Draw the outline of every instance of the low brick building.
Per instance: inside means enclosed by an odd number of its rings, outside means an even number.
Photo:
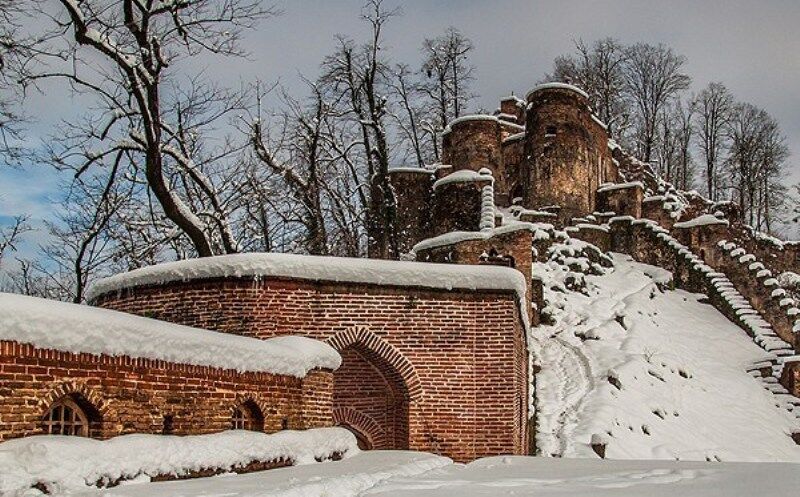
[[[271,433],[285,428],[298,429],[332,426],[333,371],[342,360],[330,346],[310,339],[295,337],[277,342],[231,337],[210,331],[165,323],[112,311],[9,294],[0,294],[0,423],[0,440],[44,433],[79,435],[105,438],[128,433],[202,434],[237,428]]]
[[[324,340],[342,355],[343,365],[333,373],[333,423],[350,428],[367,448],[413,449],[440,453],[462,462],[489,455],[528,453],[528,356],[526,338],[528,296],[525,278],[516,270],[492,266],[470,266],[270,254],[244,254],[153,266],[102,281],[91,291],[94,305],[168,321],[261,339],[292,334]]]

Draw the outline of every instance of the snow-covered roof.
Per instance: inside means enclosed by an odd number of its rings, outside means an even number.
[[[495,116],[487,114],[476,114],[474,115],[468,115],[457,118],[449,122],[446,127],[441,134],[446,134],[452,132],[452,126],[462,123],[466,122],[481,121],[492,121],[496,123],[502,122]]]
[[[442,264],[402,261],[270,253],[249,253],[219,256],[173,262],[146,267],[100,280],[89,289],[87,297],[91,300],[104,294],[138,286],[214,278],[277,277],[316,281],[371,284],[445,289],[521,291],[520,296],[525,294],[524,278],[518,271],[503,267]]]
[[[436,181],[433,186],[434,189],[447,184],[456,183],[486,181],[493,182],[493,177],[488,169],[485,168],[480,171],[475,171],[467,169],[458,170]]]
[[[526,94],[526,100],[529,100],[531,95],[535,93],[543,90],[552,89],[560,89],[569,90],[575,92],[588,99],[589,97],[587,93],[576,86],[565,83],[553,82],[539,85],[535,87]]]
[[[303,377],[313,368],[337,369],[341,363],[341,357],[333,348],[322,342],[305,337],[287,336],[262,340],[179,325],[106,309],[0,292],[0,339],[30,344],[40,348],[76,353],[100,354],[159,360],[175,363],[256,372],[264,372]]]
[[[673,227],[676,228],[690,228],[708,225],[717,225],[722,224],[727,226],[730,223],[726,220],[720,219],[710,214],[704,214],[693,219],[686,221],[674,224]]]

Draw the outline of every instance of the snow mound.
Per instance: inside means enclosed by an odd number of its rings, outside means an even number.
[[[337,369],[341,363],[341,357],[333,348],[322,342],[305,337],[287,336],[262,340],[179,325],[110,310],[13,294],[0,293],[0,340],[13,341],[65,352],[144,358],[169,362],[243,371],[262,372],[303,377],[311,370],[316,368]]]
[[[49,435],[33,436],[0,443],[0,496],[23,496],[35,485],[46,488],[50,493],[59,495],[98,486],[105,486],[125,480],[149,481],[151,477],[162,475],[182,476],[191,472],[209,469],[227,471],[255,462],[289,460],[298,465],[311,464],[338,454],[348,457],[359,451],[354,435],[344,428],[320,428],[304,431],[283,431],[269,435],[258,432],[235,430],[206,435],[187,436],[145,435],[141,434],[120,436],[104,441],[80,437]]]
[[[540,339],[541,372],[537,375],[538,427],[537,444],[543,455],[570,457],[597,457],[591,446],[592,439],[606,439],[605,457],[613,459],[664,459],[730,461],[800,461],[800,449],[789,436],[798,427],[796,418],[779,406],[775,396],[747,372],[755,363],[768,363],[775,358],[755,345],[748,336],[695,293],[668,290],[669,272],[632,261],[630,257],[614,254],[614,269],[602,275],[585,275],[585,287],[576,292],[565,283],[573,274],[555,261],[535,265],[534,273],[543,276],[547,305],[544,311],[553,323],[532,330]]]

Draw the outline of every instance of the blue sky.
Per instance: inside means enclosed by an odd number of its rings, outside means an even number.
[[[687,72],[694,77],[694,90],[721,79],[739,99],[764,107],[780,121],[793,152],[799,154],[790,162],[793,181],[800,181],[800,70],[800,2],[787,0],[617,1],[583,0],[537,1],[509,0],[483,1],[461,0],[386,2],[390,5],[401,5],[404,14],[387,27],[387,51],[395,61],[418,65],[421,39],[436,35],[452,24],[462,30],[477,45],[472,59],[477,69],[475,90],[480,96],[472,106],[494,109],[499,98],[510,93],[523,94],[550,69],[553,58],[572,49],[572,39],[581,38],[588,41],[611,35],[627,43],[642,41],[667,44],[688,57]],[[210,77],[231,84],[258,79],[269,81],[278,80],[298,93],[303,91],[297,74],[316,76],[321,59],[331,50],[334,34],[343,33],[358,39],[365,31],[358,18],[362,0],[311,1],[297,0],[277,2],[284,15],[266,21],[244,41],[252,56],[247,60],[201,61]],[[0,224],[11,216],[27,212],[37,223],[51,211],[50,200],[58,197],[57,175],[43,166],[33,164],[21,171],[0,167]],[[27,104],[27,113],[38,118],[28,131],[28,142],[37,143],[51,139],[56,123],[83,110],[80,102],[54,84],[41,95],[32,95]],[[25,251],[36,244],[33,239]]]

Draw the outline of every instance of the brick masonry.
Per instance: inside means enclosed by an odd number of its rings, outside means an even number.
[[[86,411],[90,419],[90,435],[101,439],[131,433],[163,433],[166,417],[171,416],[172,433],[180,435],[210,433],[230,429],[233,408],[251,400],[260,409],[264,419],[264,431],[271,433],[286,427],[300,429],[332,425],[333,375],[330,371],[314,370],[305,379],[265,373],[240,373],[236,371],[128,357],[70,353],[38,348],[31,345],[2,341],[0,345],[0,440],[43,433],[42,418],[54,402],[68,396]]]
[[[347,424],[369,444],[379,448],[406,448],[435,452],[462,461],[498,454],[524,454],[527,449],[527,355],[518,303],[513,292],[453,291],[295,280],[242,278],[207,280],[137,288],[100,297],[95,305],[187,325],[259,338],[291,334],[326,340],[344,355],[345,362],[334,375],[333,411],[341,424]]]

